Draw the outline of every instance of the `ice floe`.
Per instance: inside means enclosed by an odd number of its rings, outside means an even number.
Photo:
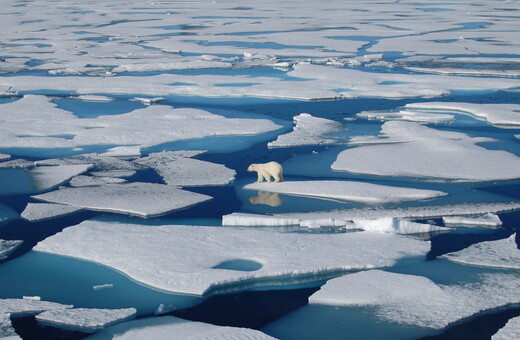
[[[342,124],[336,121],[323,118],[315,117],[307,113],[303,113],[293,117],[295,124],[293,131],[279,136],[276,140],[268,143],[268,147],[272,148],[279,147],[285,147],[311,145],[334,144],[338,143],[338,139],[331,136],[332,134],[343,130]]]
[[[234,180],[236,173],[234,170],[230,169],[223,165],[190,158],[204,152],[202,151],[173,151],[165,152],[153,153],[146,157],[136,160],[135,163],[153,168],[162,177],[166,184],[178,186],[200,186],[225,185]]]
[[[42,301],[38,298],[30,298],[16,299],[11,298],[7,299],[0,299],[0,314],[7,313],[14,317],[33,316],[45,311],[54,310],[61,310],[71,308],[73,307],[70,305],[66,305],[52,302]]]
[[[442,123],[452,121],[455,119],[454,115],[448,114],[426,112],[422,112],[415,110],[406,110],[386,111],[364,111],[357,114],[358,117],[363,118],[374,120],[399,120],[416,122],[423,123]]]
[[[0,260],[1,260],[5,259],[8,255],[20,246],[24,242],[21,240],[6,240],[0,239]]]
[[[83,209],[81,208],[69,205],[49,203],[33,203],[29,202],[21,214],[22,218],[32,222],[55,218],[58,217],[74,213],[81,210]]]
[[[428,233],[449,230],[451,228],[442,227],[429,224],[412,222],[412,221],[403,220],[392,218],[383,218],[379,219],[354,219],[353,222],[355,227],[366,231],[388,233],[409,234]]]
[[[92,164],[96,169],[103,170],[126,170],[131,171],[137,168],[130,162],[120,158],[116,157],[93,154],[82,154],[80,155],[72,156],[64,158],[47,159],[38,161],[35,163],[38,165],[71,165]]]
[[[0,163],[0,169],[3,168],[31,168],[35,166],[34,162],[22,159],[16,159],[12,160],[3,162]]]
[[[516,243],[515,238],[516,234],[512,234],[509,238],[496,241],[486,241],[474,244],[460,251],[443,255],[445,257],[452,261],[479,266],[489,267],[510,268],[520,269],[520,251]]]
[[[440,191],[388,186],[362,182],[346,181],[322,180],[324,181],[288,181],[276,183],[254,183],[244,186],[244,189],[278,193],[327,199],[343,201],[361,202],[371,204],[377,204],[393,202],[414,201],[430,199],[448,195]]]
[[[492,336],[492,340],[506,340],[519,339],[520,337],[520,317],[516,317],[511,319],[510,319],[504,327],[500,329],[497,333]]]
[[[116,269],[137,281],[159,289],[180,293],[200,295],[226,291],[240,290],[257,285],[275,285],[288,277],[306,282],[341,271],[389,266],[402,257],[424,255],[431,249],[428,242],[396,235],[360,232],[355,233],[321,234],[280,233],[275,231],[265,230],[212,227],[176,226],[146,226],[88,220],[48,238],[38,244],[34,250],[93,261]],[[244,261],[255,264],[254,268],[245,270],[236,264]]]
[[[464,113],[487,121],[491,124],[502,127],[510,127],[514,128],[520,126],[520,104],[490,104],[480,103],[476,104],[472,103],[450,102],[425,102],[423,103],[412,103],[405,105],[404,109],[411,109],[447,112]]]
[[[104,211],[135,215],[142,217],[149,217],[166,214],[170,212],[188,207],[212,199],[208,196],[183,190],[171,186],[151,183],[145,183],[135,182],[137,183],[109,184],[102,186],[95,186],[71,188],[63,188],[43,194],[32,196],[36,199],[48,202],[64,204],[86,209],[91,210]]]
[[[86,333],[94,333],[104,328],[118,323],[123,322],[135,317],[136,313],[136,308],[110,309],[86,308],[74,308],[72,309],[52,310],[44,312],[36,316],[36,320],[43,325],[66,329],[67,330],[78,331]]]
[[[95,186],[107,184],[125,183],[127,181],[124,179],[113,177],[88,176],[77,176],[72,178],[69,184],[74,187],[91,186]]]
[[[0,161],[3,161],[9,159],[11,156],[7,154],[4,154],[0,153]]]
[[[16,332],[11,323],[10,316],[8,313],[0,313],[0,339],[5,340],[19,340],[23,339],[19,337]]]
[[[135,340],[148,338],[149,339],[183,339],[187,340],[210,339],[232,340],[236,339],[259,340],[273,340],[276,339],[256,330],[244,328],[218,326],[205,323],[185,320],[171,316],[164,316],[152,318],[144,318],[119,324],[108,328],[90,337],[89,339],[108,339]]]
[[[105,96],[95,95],[81,95],[77,98],[83,100],[83,101],[102,102],[109,102],[114,101],[114,98]]]
[[[108,178],[106,177],[115,178],[125,178],[130,177],[136,174],[136,171],[132,170],[105,170],[101,171],[91,171],[89,174],[93,176],[99,177],[103,177]]]
[[[141,155],[141,147],[135,146],[119,146],[121,147],[116,147],[108,149],[106,152],[100,154],[100,156],[117,157],[140,157]]]
[[[481,274],[478,282],[463,284],[442,285],[420,276],[391,273],[378,270],[372,270],[353,274],[330,280],[317,292],[309,298],[309,304],[322,304],[338,306],[373,306],[377,317],[383,320],[428,328],[441,329],[455,322],[481,312],[520,302],[520,282],[518,274]]]
[[[447,225],[456,227],[457,226],[467,226],[490,227],[496,227],[502,225],[502,222],[498,216],[494,214],[489,213],[479,216],[451,216],[443,217],[443,222]]]
[[[520,158],[513,154],[502,150],[489,150],[476,144],[491,140],[487,138],[472,138],[463,133],[437,130],[416,123],[399,121],[390,121],[383,124],[380,137],[357,139],[356,143],[371,143],[377,145],[368,145],[351,148],[341,152],[331,167],[335,170],[384,176],[403,176],[425,178],[440,180],[469,181],[483,181],[502,180],[518,178],[520,173]]]
[[[27,171],[28,176],[31,178],[34,190],[34,191],[39,192],[47,190],[57,186],[66,182],[73,177],[86,172],[94,167],[90,164],[80,165],[70,165],[48,166],[38,166]]]

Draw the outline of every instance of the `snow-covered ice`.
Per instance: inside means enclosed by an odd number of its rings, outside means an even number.
[[[69,184],[74,187],[94,186],[98,186],[108,184],[126,183],[125,179],[113,177],[88,176],[76,176],[70,180]]]
[[[334,144],[338,143],[338,139],[333,137],[331,135],[344,129],[341,123],[331,120],[323,118],[315,117],[307,113],[303,113],[293,117],[295,124],[293,131],[279,136],[276,140],[268,143],[268,147],[272,148],[279,147],[287,147],[296,146],[315,145]]]
[[[55,218],[58,217],[74,213],[83,209],[78,207],[63,204],[45,203],[33,203],[29,202],[21,214],[22,218],[32,222]]]
[[[136,160],[135,163],[153,168],[162,177],[166,184],[178,186],[200,186],[225,185],[234,180],[236,172],[232,169],[230,169],[223,165],[191,158],[203,152],[196,151],[171,151],[165,152],[153,153],[146,157]]]
[[[380,137],[366,138],[361,142],[376,144],[354,147],[341,152],[331,167],[335,170],[384,176],[402,176],[426,178],[441,180],[467,181],[471,182],[513,179],[520,177],[520,158],[513,154],[502,150],[489,150],[476,144],[482,142],[493,141],[488,138],[473,138],[463,133],[437,130],[416,123],[399,121],[390,121],[383,124]]]
[[[520,302],[520,282],[518,274],[513,273],[509,274],[481,274],[478,282],[451,285],[437,284],[429,279],[419,276],[391,273],[378,270],[372,270],[343,276],[329,281],[317,292],[308,299],[310,304],[324,304],[338,306],[372,306],[376,309],[375,315],[382,320],[396,322],[407,325],[415,325],[428,328],[441,329],[455,322],[481,312]]]
[[[427,233],[451,230],[447,228],[424,223],[420,223],[392,218],[382,218],[380,219],[354,219],[353,222],[356,227],[366,231],[388,233],[410,234]]]
[[[443,217],[443,222],[447,225],[455,227],[458,226],[466,226],[489,227],[496,227],[502,225],[502,222],[499,217],[495,214],[488,213],[480,216],[451,216]]]
[[[185,320],[171,316],[163,316],[154,318],[144,318],[127,322],[114,326],[108,328],[90,337],[91,340],[100,339],[111,339],[130,340],[151,339],[208,340],[212,339],[231,340],[236,340],[240,339],[249,340],[273,340],[276,339],[256,330],[244,328],[218,326],[205,323]]]
[[[94,333],[104,328],[118,323],[123,322],[135,317],[136,312],[136,308],[110,309],[86,308],[75,308],[71,309],[53,310],[43,312],[36,316],[36,320],[43,325],[88,333]]]
[[[428,242],[396,235],[360,232],[336,234],[310,234],[280,233],[275,231],[216,227],[166,226],[146,226],[88,220],[65,230],[38,243],[34,250],[93,261],[113,268],[140,282],[159,289],[180,293],[200,295],[221,291],[241,289],[255,285],[255,280],[265,282],[268,277],[272,282],[283,281],[284,277],[299,278],[305,281],[312,281],[314,276],[327,275],[340,271],[388,266],[403,257],[424,255],[431,249]],[[219,265],[238,260],[256,263],[255,270],[245,271],[229,265],[219,270]]]
[[[104,177],[121,178],[125,178],[130,177],[136,174],[136,171],[132,170],[106,170],[102,171],[93,171],[89,174],[93,176]]]
[[[8,299],[0,299],[0,314],[7,313],[11,315],[11,317],[19,317],[36,315],[42,312],[52,310],[61,310],[71,308],[73,307],[71,305],[67,305],[51,302],[46,301],[42,301],[38,299],[30,298],[16,299],[10,298]]]
[[[510,268],[520,269],[520,251],[516,243],[515,238],[516,234],[512,234],[509,238],[495,241],[486,241],[474,244],[462,250],[455,252],[442,255],[452,261],[467,264],[487,267]]]
[[[19,247],[24,242],[21,240],[8,240],[0,239],[0,260],[1,260],[5,259],[8,255],[10,253]]]
[[[86,209],[91,210],[104,211],[135,215],[143,217],[149,217],[166,214],[170,212],[188,207],[212,199],[209,196],[179,189],[171,186],[151,183],[137,183],[109,184],[102,186],[97,186],[70,188],[61,188],[57,190],[42,194],[33,196],[36,199],[48,202],[64,204]]]
[[[21,339],[17,334],[11,323],[10,316],[8,313],[0,313],[0,339],[5,340],[21,340]]]
[[[510,319],[504,327],[500,329],[497,333],[492,336],[492,340],[508,340],[519,339],[520,337],[520,317],[516,317],[511,319]]]
[[[86,172],[94,166],[87,164],[85,165],[69,165],[47,166],[39,166],[28,170],[27,172],[32,181],[34,190],[35,192],[39,192],[47,190],[57,186],[66,182],[75,176],[79,175]]]
[[[415,201],[435,198],[448,195],[440,191],[415,189],[411,188],[387,186],[363,182],[328,180],[321,181],[288,181],[276,183],[254,183],[246,185],[244,189],[278,193],[327,199],[343,201],[361,202],[371,204],[377,204],[394,202]]]

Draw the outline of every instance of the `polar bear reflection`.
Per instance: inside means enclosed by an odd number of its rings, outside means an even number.
[[[268,205],[272,207],[277,207],[283,204],[283,196],[278,193],[259,191],[257,196],[252,196],[248,197],[250,203],[253,204],[261,204]]]
[[[277,162],[271,161],[271,162],[260,164],[251,164],[246,171],[251,172],[256,171],[258,175],[257,183],[263,182],[264,178],[267,182],[271,182],[271,178],[272,176],[275,182],[283,182],[283,170],[281,165]]]

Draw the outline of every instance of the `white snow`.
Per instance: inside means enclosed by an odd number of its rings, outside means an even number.
[[[0,239],[0,260],[1,260],[5,259],[8,255],[10,253],[19,247],[24,242],[21,240],[8,240]]]
[[[516,234],[512,234],[509,238],[495,241],[486,241],[474,244],[462,250],[455,252],[442,255],[452,261],[472,265],[488,267],[509,268],[520,269],[520,251],[517,246],[515,239]]]
[[[110,97],[97,95],[81,95],[77,98],[83,100],[83,101],[102,102],[109,102],[114,101],[114,99]]]
[[[380,185],[370,183],[349,181],[327,180],[319,181],[288,181],[276,183],[254,183],[244,186],[244,189],[278,193],[327,199],[343,201],[349,201],[366,203],[371,204],[377,204],[394,202],[415,201],[435,198],[447,195],[448,194],[438,191]]]
[[[116,147],[108,149],[107,152],[100,154],[100,156],[115,157],[140,157],[141,155],[141,147],[135,146],[118,146],[120,147]]]
[[[457,216],[443,217],[443,222],[447,225],[455,227],[458,226],[467,226],[490,227],[496,227],[502,225],[502,222],[499,217],[495,214],[488,213],[480,216]]]
[[[146,157],[136,160],[135,163],[153,168],[162,177],[166,184],[178,186],[200,186],[225,185],[234,180],[236,173],[233,169],[229,169],[224,165],[190,158],[203,152],[201,151],[164,151],[157,153],[153,153]]]
[[[425,277],[392,273],[376,270],[354,273],[330,280],[317,292],[308,299],[310,304],[323,304],[339,306],[374,306],[377,318],[398,323],[436,329],[441,329],[456,321],[469,317],[480,312],[520,302],[520,284],[519,275],[514,273],[508,274],[497,273],[480,275],[478,282],[462,284],[443,285],[435,283]]]
[[[502,127],[509,127],[514,128],[520,126],[520,104],[488,104],[478,103],[478,104],[458,102],[424,102],[422,103],[412,103],[405,105],[405,109],[434,110],[445,112],[465,113],[478,118],[483,119],[494,125]]]
[[[212,199],[208,196],[179,189],[167,185],[148,183],[137,183],[113,184],[109,184],[102,186],[98,186],[71,188],[64,188],[43,194],[33,196],[33,198],[44,201],[69,205],[90,210],[105,211],[135,215],[142,217],[151,217],[168,213],[176,210],[185,208]]]
[[[315,117],[307,113],[303,113],[293,117],[295,124],[293,131],[279,136],[276,140],[268,143],[268,147],[272,148],[279,147],[285,147],[311,145],[315,145],[334,144],[338,143],[338,139],[331,137],[332,134],[343,130],[343,127],[341,123],[331,120],[323,118]]]
[[[33,203],[29,202],[21,214],[22,218],[32,222],[55,218],[58,217],[74,213],[83,209],[69,205],[49,203]]]
[[[304,281],[314,281],[316,276],[325,276],[345,270],[373,268],[387,266],[404,257],[425,255],[431,249],[428,242],[396,235],[360,232],[333,234],[313,234],[281,233],[270,230],[241,229],[217,227],[169,226],[146,226],[105,222],[89,220],[67,229],[38,243],[34,250],[93,261],[114,268],[137,281],[159,289],[180,293],[200,295],[226,291],[240,290],[257,285],[279,284],[287,277]],[[259,269],[246,271],[231,267],[218,269],[218,265],[239,260],[256,263]]]
[[[73,177],[86,172],[94,166],[87,164],[85,165],[70,165],[48,166],[39,166],[28,170],[27,173],[32,181],[34,191],[39,192],[47,190],[57,186],[66,182]]]
[[[36,320],[43,325],[88,333],[94,333],[104,328],[118,323],[123,322],[135,317],[136,313],[136,308],[109,309],[87,308],[75,308],[73,309],[53,310],[44,312],[36,316]]]
[[[0,314],[7,313],[11,315],[11,317],[19,317],[36,315],[42,312],[50,310],[61,310],[71,308],[73,307],[70,305],[66,305],[52,302],[42,301],[35,299],[31,298],[17,299],[10,298],[8,299],[0,299]]]
[[[354,147],[341,152],[331,167],[335,170],[383,176],[402,176],[426,178],[440,180],[471,181],[471,182],[513,179],[520,177],[520,158],[511,153],[500,150],[489,150],[476,144],[493,140],[486,138],[473,138],[463,133],[437,130],[416,123],[397,121],[390,121],[383,124],[380,137],[366,138],[362,142],[377,144]]]
[[[504,327],[500,329],[497,333],[492,336],[492,340],[508,340],[519,339],[520,337],[520,317],[515,317],[511,319],[510,319]]]
[[[74,187],[97,186],[107,184],[111,184],[124,183],[127,181],[124,179],[112,177],[89,176],[76,176],[70,180],[69,184]]]
[[[208,340],[212,339],[227,340],[274,340],[275,338],[269,336],[259,331],[245,328],[230,327],[218,326],[205,323],[185,320],[171,316],[161,316],[163,317],[145,318],[127,322],[114,326],[108,328],[90,337],[91,340],[100,339],[134,340],[149,339],[194,340]]]

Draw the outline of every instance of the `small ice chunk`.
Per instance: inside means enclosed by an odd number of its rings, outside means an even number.
[[[408,110],[400,110],[396,111],[364,111],[356,115],[361,118],[365,118],[371,120],[399,120],[416,122],[423,123],[442,123],[452,121],[454,120],[454,115],[448,114],[438,113],[424,112]]]
[[[20,246],[24,242],[21,240],[6,240],[0,239],[0,260],[1,260],[5,259],[8,255]]]
[[[446,225],[453,226],[463,226],[496,227],[502,225],[502,222],[499,217],[495,214],[490,213],[480,216],[451,216],[443,217],[443,221]]]
[[[132,170],[107,170],[103,171],[98,171],[90,172],[90,175],[95,176],[102,177],[121,178],[125,178],[130,177],[136,174],[136,171]]]
[[[0,161],[3,161],[9,159],[11,156],[7,154],[4,154],[0,153]]]
[[[144,104],[149,105],[155,104],[166,100],[166,99],[162,97],[146,98],[140,97],[136,97],[132,100],[137,101],[138,101]]]
[[[492,336],[492,340],[509,340],[520,339],[520,317],[517,317],[510,319],[504,327],[500,329],[497,333]]]
[[[362,182],[330,180],[325,181],[290,181],[275,183],[254,183],[246,185],[244,189],[256,190],[301,196],[320,198],[333,200],[359,202],[373,204],[377,204],[394,202],[413,201],[430,199],[448,195],[440,191],[388,186]]]
[[[136,308],[110,309],[84,308],[76,308],[74,309],[67,309],[46,311],[36,316],[36,320],[43,325],[55,327],[63,329],[88,333],[94,333],[104,328],[118,323],[123,322],[135,317],[136,313]]]
[[[330,280],[317,292],[309,298],[309,304],[322,304],[338,306],[372,306],[375,310],[375,317],[388,321],[434,329],[441,329],[455,322],[480,312],[520,302],[520,282],[518,274],[484,274],[479,277],[478,281],[465,284],[441,285],[435,283],[427,278],[419,276],[391,273],[378,270],[372,270],[353,274]]]
[[[227,226],[284,226],[299,225],[301,221],[300,219],[289,218],[287,219],[270,216],[260,215],[255,214],[239,213],[235,212],[222,217],[222,225]]]
[[[429,242],[397,235],[361,232],[328,234],[285,233],[270,229],[241,229],[220,227],[152,225],[148,226],[88,220],[39,242],[33,250],[92,261],[115,269],[137,281],[156,288],[172,292],[199,295],[208,295],[282,282],[288,278],[293,282],[299,279],[304,282],[328,275],[337,275],[337,271],[383,267],[395,264],[397,260],[411,256],[424,256],[430,249]],[[219,269],[222,263],[234,263],[238,260],[256,264],[252,271],[234,270],[232,265]]]
[[[388,233],[409,234],[428,233],[433,232],[451,230],[449,228],[403,220],[387,217],[388,218],[370,219],[354,219],[353,221],[355,226],[360,229],[367,231],[374,232]]]
[[[311,145],[334,144],[338,143],[338,139],[332,137],[331,135],[340,131],[343,130],[342,124],[336,121],[323,118],[315,117],[307,113],[303,113],[293,118],[295,125],[292,132],[278,136],[276,140],[268,143],[268,147],[272,148],[279,147],[285,147]]]
[[[34,190],[38,192],[47,190],[66,182],[73,177],[86,172],[92,168],[93,166],[89,164],[82,164],[78,165],[69,165],[47,166],[41,166],[28,170],[28,175],[32,178]]]
[[[114,101],[114,98],[109,97],[105,96],[97,95],[81,95],[77,97],[79,98],[78,99],[85,101],[100,102],[109,102]]]
[[[231,340],[236,339],[259,340],[273,340],[275,339],[257,330],[244,328],[217,326],[205,323],[185,320],[171,316],[161,316],[163,317],[144,318],[119,324],[108,328],[90,337],[91,340],[100,339],[136,340],[147,339],[182,339],[186,340],[209,339],[214,339]]]
[[[136,167],[132,163],[122,159],[115,157],[107,156],[103,156],[95,154],[85,154],[81,155],[73,156],[65,158],[49,159],[35,162],[38,165],[72,165],[93,164],[96,169],[101,170],[136,170]]]
[[[24,219],[32,222],[55,218],[58,217],[71,214],[83,209],[69,205],[49,203],[33,203],[29,202],[24,210],[21,215]]]
[[[124,179],[113,177],[88,176],[82,175],[84,176],[77,176],[71,179],[70,185],[74,187],[95,186],[103,185],[108,184],[125,183],[127,181]]]
[[[178,189],[171,186],[151,183],[138,183],[112,184],[108,184],[104,186],[81,187],[75,188],[64,188],[43,194],[32,196],[36,199],[48,202],[65,204],[96,211],[105,211],[128,214],[143,217],[151,217],[166,214],[170,212],[188,207],[212,199],[209,196]]]
[[[112,288],[115,286],[112,284],[108,284],[108,283],[106,284],[96,285],[92,287],[93,289],[97,291],[98,290],[103,290]]]
[[[22,159],[14,159],[16,160],[5,161],[0,163],[0,168],[32,168],[36,165],[35,164],[34,162]]]
[[[32,316],[48,310],[59,310],[71,308],[73,307],[70,305],[65,305],[57,303],[37,300],[38,299],[27,299],[0,299],[0,313],[9,313],[13,317],[17,317]]]
[[[520,251],[517,246],[515,239],[516,234],[512,234],[509,238],[496,241],[486,241],[474,244],[462,250],[455,252],[442,255],[452,261],[473,265],[487,267],[510,268],[520,269]]]
[[[182,151],[165,152],[153,153],[146,157],[136,160],[135,163],[148,166],[156,170],[168,185],[185,186],[200,186],[225,185],[234,180],[236,173],[234,170],[230,169],[223,165],[205,161],[189,158],[201,152],[199,151],[190,152]]]

